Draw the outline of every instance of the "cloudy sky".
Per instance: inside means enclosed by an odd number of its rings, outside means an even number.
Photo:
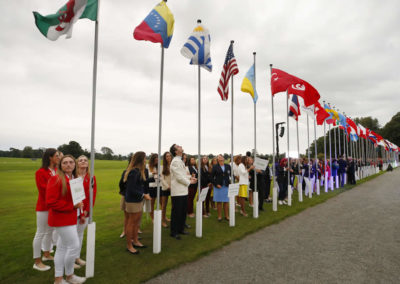
[[[272,153],[271,126],[271,104],[269,64],[307,80],[320,92],[322,98],[352,117],[373,116],[383,125],[399,110],[400,68],[400,0],[389,1],[267,0],[258,1],[222,0],[181,1],[169,0],[168,5],[175,17],[175,30],[170,46],[165,52],[165,60],[162,151],[167,150],[172,143],[179,143],[190,153],[197,153],[197,68],[188,64],[188,60],[180,54],[180,49],[195,26],[197,19],[201,19],[211,34],[212,73],[202,70],[202,153],[230,153],[230,100],[222,103],[217,88],[225,56],[230,40],[235,40],[234,51],[240,71],[234,79],[235,105],[235,122],[234,129],[235,153],[242,153],[254,147],[253,103],[249,95],[240,91],[241,80],[253,62],[253,51],[257,52],[257,88],[259,96],[257,107],[257,147],[260,153]],[[78,141],[84,148],[90,148],[90,137],[94,23],[88,20],[80,20],[74,28],[72,39],[67,40],[63,37],[54,43],[43,37],[35,26],[32,11],[37,11],[44,15],[55,13],[67,0],[16,0],[0,2],[1,15],[0,24],[0,149],[31,147],[54,147],[72,140]],[[100,12],[98,74],[95,149],[106,146],[121,154],[137,151],[156,152],[158,143],[158,119],[160,64],[160,45],[147,42],[133,40],[132,32],[158,2],[154,1],[102,1]],[[275,122],[286,121],[286,100],[283,93],[275,96]],[[301,152],[306,148],[306,116],[302,115],[299,121]],[[290,135],[291,139],[290,147],[295,150],[295,125],[291,119]],[[317,135],[322,135],[324,129],[318,126]],[[281,147],[286,148],[286,139],[282,139]]]

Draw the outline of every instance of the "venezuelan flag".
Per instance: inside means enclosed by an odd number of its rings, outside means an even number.
[[[255,88],[254,89],[255,83],[255,72],[254,63],[250,68],[246,74],[241,86],[241,91],[249,93],[252,97],[255,104],[256,103],[258,98],[257,92]]]
[[[168,48],[173,35],[174,25],[174,17],[173,15],[164,1],[161,1],[150,13],[139,26],[136,27],[133,34],[136,40],[145,40],[150,41],[156,43],[161,43],[164,48]]]

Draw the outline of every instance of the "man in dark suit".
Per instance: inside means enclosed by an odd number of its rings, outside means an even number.
[[[356,184],[355,175],[355,164],[354,160],[350,157],[349,156],[349,160],[348,171],[347,169],[349,184]]]

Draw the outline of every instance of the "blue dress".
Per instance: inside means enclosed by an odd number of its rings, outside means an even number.
[[[229,202],[228,191],[228,186],[224,185],[220,187],[222,188],[217,188],[215,185],[213,191],[213,201],[216,202]],[[225,172],[225,166],[221,166],[223,172],[224,170]]]

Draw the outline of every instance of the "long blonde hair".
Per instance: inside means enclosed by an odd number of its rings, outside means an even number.
[[[135,168],[139,169],[140,172],[143,180],[146,180],[145,172],[146,164],[146,159],[145,161],[146,156],[145,152],[140,151],[138,152],[137,152],[132,156],[129,164],[125,172],[124,178],[123,181],[126,182],[129,174],[131,170],[132,170]]]
[[[81,174],[79,168],[77,167],[79,159],[82,158],[86,158],[88,161],[88,166],[86,170],[86,173],[90,175],[90,170],[89,159],[86,157],[88,156],[82,155],[78,157],[75,161],[76,166],[75,169],[76,175],[79,176]]]
[[[66,158],[70,158],[74,161],[75,165],[75,167],[72,173],[72,175],[75,175],[76,168],[76,164],[75,159],[72,155],[66,154],[68,155],[64,155],[60,160],[60,163],[59,163],[57,171],[57,175],[58,175],[61,181],[62,185],[62,194],[64,197],[67,191],[67,188],[65,174],[63,171],[61,166],[64,159]]]

